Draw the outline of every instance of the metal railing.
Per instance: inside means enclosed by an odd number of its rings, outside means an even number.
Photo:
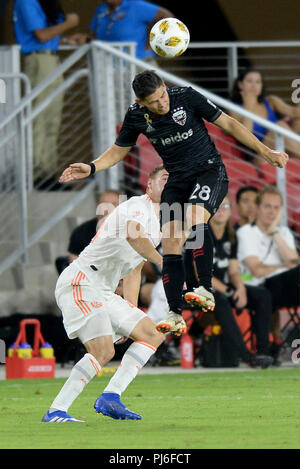
[[[62,63],[50,75],[31,91],[25,87],[25,97],[0,120],[0,133],[4,132],[5,136],[0,143],[0,159],[3,166],[0,175],[0,273],[21,258],[23,263],[29,263],[28,252],[33,243],[51,229],[58,220],[63,218],[66,213],[64,207],[57,212],[57,206],[50,203],[37,203],[37,192],[50,190],[63,191],[65,187],[57,184],[57,177],[71,161],[90,161],[108,145],[108,132],[114,125],[121,111],[113,112],[109,119],[108,101],[114,96],[113,108],[117,108],[116,104],[122,103],[122,109],[130,104],[132,97],[131,91],[127,97],[124,89],[121,93],[120,85],[125,79],[130,81],[134,73],[132,65],[124,66],[124,61],[117,61],[112,54],[98,52],[97,57],[91,44],[71,51]],[[64,105],[61,124],[56,148],[44,146],[43,152],[46,159],[51,159],[53,152],[58,150],[59,160],[54,170],[45,175],[44,180],[39,177],[40,164],[35,155],[30,149],[34,147],[35,134],[30,132],[31,127],[38,129],[41,116],[45,116],[50,125],[54,116],[50,113],[51,104],[61,95],[64,99]],[[68,202],[67,211],[71,211],[85,193],[85,197],[95,190],[96,181],[86,181],[72,188],[79,192]],[[101,175],[101,188],[118,185],[118,179],[109,181]],[[65,79],[49,93],[44,91],[63,74]],[[113,85],[114,81],[119,84],[119,88],[111,93],[104,92]],[[135,55],[135,45],[129,43],[125,49]],[[5,74],[6,82],[17,78],[11,74]],[[3,157],[7,150],[11,151],[9,161]],[[124,43],[113,47],[124,48]],[[44,100],[37,100],[41,94]],[[13,128],[12,132],[6,131]]]
[[[26,254],[30,245],[35,242],[77,204],[77,194],[65,210],[62,206],[59,212],[55,206],[52,212],[40,213],[31,207],[30,190],[36,191],[41,187],[34,180],[31,187],[28,172],[38,169],[28,153],[26,139],[26,128],[34,119],[38,120],[40,115],[59,94],[64,94],[65,106],[70,107],[66,113],[67,118],[63,119],[62,146],[67,155],[56,169],[55,178],[71,161],[91,161],[115,141],[117,126],[123,118],[128,107],[134,100],[131,84],[136,67],[143,69],[153,69],[154,67],[123,51],[124,44],[118,46],[98,41],[81,47],[70,54],[58,68],[17,104],[14,108],[0,123],[0,132],[13,122],[17,125],[18,154],[14,157],[15,162],[13,184],[1,194],[0,213],[1,239],[3,247],[0,259],[0,273],[23,256],[23,262],[27,262]],[[192,86],[222,108],[248,118],[262,125],[276,134],[276,149],[285,148],[285,137],[300,144],[300,137],[294,133],[264,119],[199,86]],[[119,164],[104,172],[96,175],[96,183],[102,189],[124,186],[124,165]],[[283,223],[287,223],[287,208],[286,173],[285,169],[276,169],[275,173],[278,185],[284,197],[284,212]],[[169,84],[180,86],[191,86],[191,82],[170,73],[162,69],[156,69],[161,77]],[[62,74],[66,75],[64,82],[35,107],[35,99],[53,82]],[[87,181],[71,187],[81,192],[84,186],[85,196],[94,189],[95,183]],[[26,109],[32,104],[31,116],[26,115]],[[152,171],[149,165],[145,172]],[[56,189],[63,190],[65,185]],[[15,231],[18,225],[18,237]],[[84,85],[79,86],[82,80]]]
[[[229,41],[227,42],[191,42],[187,51],[175,60],[159,59],[160,64],[165,70],[182,77],[217,94],[229,98],[234,80],[238,76],[238,72],[249,67],[253,67],[261,72],[266,84],[268,94],[276,94],[289,103],[291,99],[291,84],[295,78],[300,78],[298,65],[300,60],[300,41]]]

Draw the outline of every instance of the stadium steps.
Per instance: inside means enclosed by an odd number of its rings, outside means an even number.
[[[54,296],[54,289],[58,276],[55,265],[55,257],[67,255],[68,244],[70,235],[74,228],[83,222],[94,217],[96,210],[95,196],[91,194],[51,229],[36,243],[28,251],[29,264],[25,266],[20,264],[8,269],[0,275],[0,317],[17,312],[30,313],[46,313],[57,311]],[[28,206],[28,226],[29,236],[54,214],[58,207],[63,207],[75,193],[35,192],[34,197],[30,196]],[[8,226],[3,239],[8,241],[0,243],[0,258],[4,259],[6,255],[18,246],[15,232]],[[16,209],[16,198],[12,196],[6,202],[11,204],[11,210]]]

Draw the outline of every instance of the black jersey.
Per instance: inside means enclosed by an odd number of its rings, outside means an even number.
[[[121,131],[115,143],[120,146],[134,146],[140,133],[144,134],[148,138],[163,161],[165,168],[170,174],[179,173],[192,173],[203,167],[207,167],[213,164],[221,164],[221,157],[207,131],[203,119],[213,123],[221,115],[222,111],[204,96],[190,87],[167,88],[170,99],[170,111],[164,115],[158,115],[153,113],[146,108],[136,103],[130,106],[126,114]]]

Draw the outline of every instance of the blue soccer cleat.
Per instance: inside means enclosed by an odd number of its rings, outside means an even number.
[[[79,423],[84,422],[84,421],[76,419],[73,417],[69,415],[64,411],[58,411],[60,410],[49,413],[51,412],[48,411],[44,416],[43,415],[42,422],[53,423]]]
[[[99,396],[94,405],[94,407],[97,413],[101,413],[114,419],[130,420],[129,419],[135,420],[139,420],[142,418],[139,414],[132,412],[128,409],[126,407],[120,400],[120,396],[115,393],[104,393]]]

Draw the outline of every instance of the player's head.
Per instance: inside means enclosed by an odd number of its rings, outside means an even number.
[[[257,198],[258,189],[254,186],[244,186],[238,190],[236,194],[236,205],[241,221],[247,223],[251,223],[255,220],[257,211],[256,196]]]
[[[258,192],[256,200],[257,206],[257,214],[256,223],[261,226],[267,227],[273,224],[273,222],[281,216],[283,201],[282,195],[280,191],[274,186],[265,186],[262,190]]]
[[[166,86],[164,82],[154,71],[150,70],[146,70],[136,75],[133,81],[132,86],[136,96],[136,101],[143,106],[147,107],[151,112],[162,115],[168,113],[170,108],[170,101]]]
[[[149,179],[147,185],[147,189],[146,191],[148,195],[149,195],[153,202],[155,202],[159,203],[160,201],[162,192],[166,183],[168,179],[169,174],[165,169],[163,165],[161,165],[157,167],[149,174]]]
[[[96,212],[98,219],[98,229],[100,225],[104,220],[120,203],[120,196],[122,195],[120,191],[116,190],[109,189],[100,194],[98,200]]]

